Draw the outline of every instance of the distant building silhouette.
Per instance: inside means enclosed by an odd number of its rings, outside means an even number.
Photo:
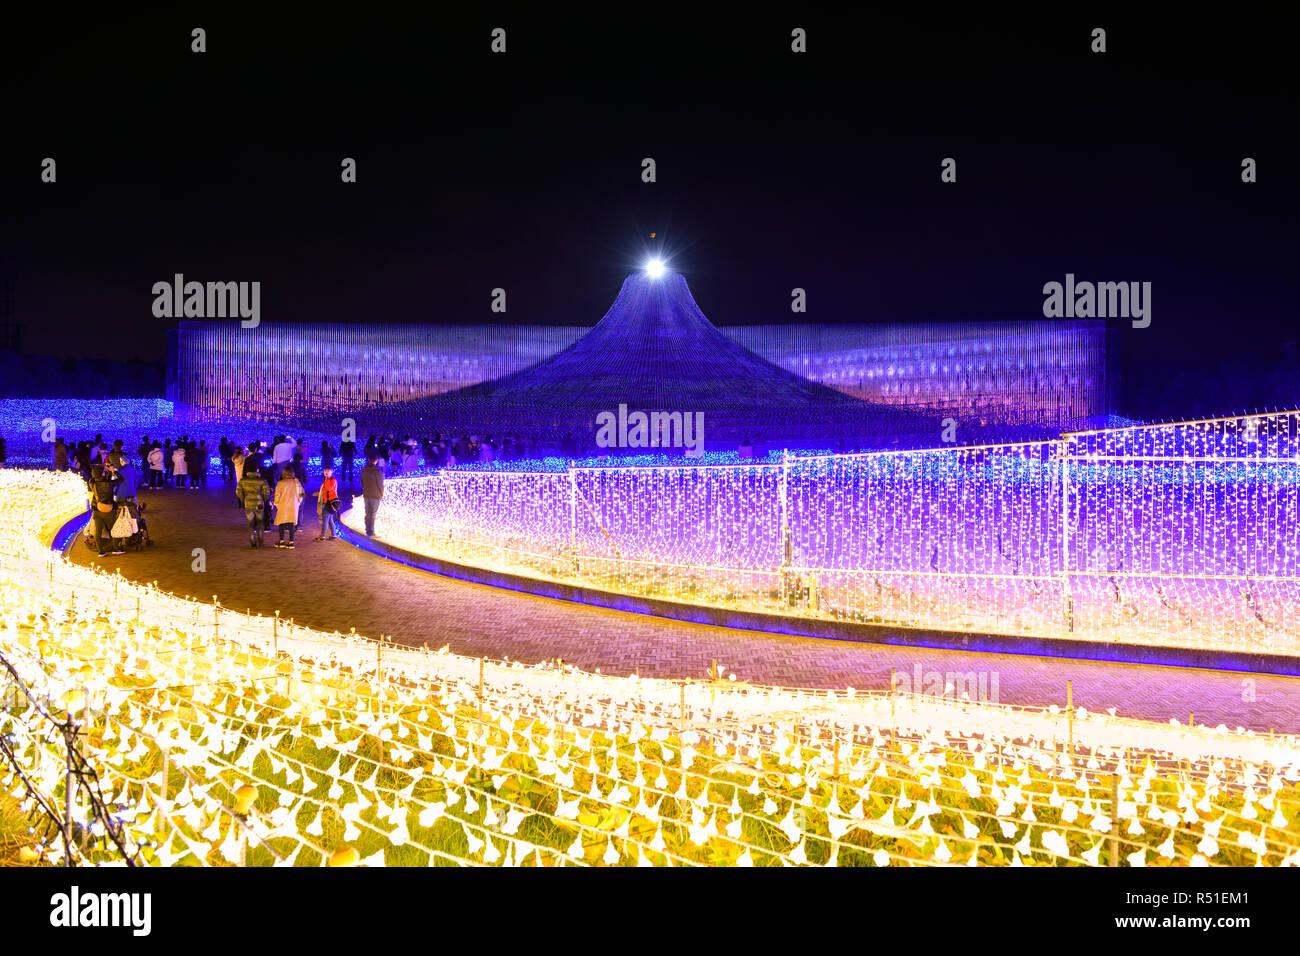
[[[1105,320],[995,320],[873,324],[809,324],[715,327],[699,312],[680,275],[655,281],[673,295],[651,296],[633,308],[628,287],[598,326],[411,325],[262,322],[256,329],[242,329],[238,321],[185,320],[168,336],[167,398],[179,404],[227,415],[336,423],[342,417],[413,430],[440,425],[477,431],[460,412],[470,412],[481,426],[523,431],[526,417],[503,409],[547,409],[548,427],[571,428],[570,413],[628,406],[705,412],[715,436],[725,421],[750,438],[763,430],[749,427],[751,419],[775,428],[775,416],[789,419],[788,425],[834,424],[836,435],[853,437],[846,419],[863,418],[877,435],[879,412],[889,408],[891,420],[923,420],[927,433],[951,416],[968,436],[972,428],[1057,428],[1115,413],[1116,366]],[[644,279],[631,277],[635,292]]]

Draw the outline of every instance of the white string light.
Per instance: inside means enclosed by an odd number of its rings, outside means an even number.
[[[1300,413],[1290,412],[1203,423],[1180,423],[1068,435],[1054,442],[843,455],[810,455],[754,464],[569,468],[568,472],[450,471],[390,482],[376,528],[379,538],[407,551],[489,568],[685,603],[904,627],[1300,655]],[[360,515],[353,510],[344,523],[360,532]]]

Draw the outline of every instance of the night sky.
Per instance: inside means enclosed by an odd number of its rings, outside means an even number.
[[[1126,387],[1238,356],[1274,357],[1300,336],[1297,219],[1299,184],[1292,21],[1162,23],[1106,14],[897,20],[767,13],[716,21],[668,8],[629,6],[595,17],[488,14],[470,18],[305,17],[297,23],[185,13],[101,22],[54,18],[6,31],[1,253],[27,352],[80,356],[113,355],[161,360],[169,320],[153,317],[151,284],[182,272],[189,280],[261,280],[263,321],[594,324],[652,247],[684,273],[703,311],[718,325],[800,321],[837,323],[1041,317],[1043,283],[1065,279],[1153,282],[1153,325],[1119,331]],[[792,27],[808,29],[808,54],[789,53]],[[1092,27],[1108,29],[1108,53],[1088,52]],[[58,184],[39,182],[42,157],[58,160]],[[507,28],[507,54],[488,51],[493,26]],[[208,29],[208,53],[190,53],[192,27]],[[807,289],[808,314],[790,313],[791,288]],[[358,183],[339,182],[342,157],[358,160]],[[940,183],[940,159],[958,160],[958,183]],[[1240,182],[1244,156],[1258,159],[1259,182]],[[489,311],[492,288],[507,289],[508,313]],[[642,184],[640,161],[655,158],[659,182]]]

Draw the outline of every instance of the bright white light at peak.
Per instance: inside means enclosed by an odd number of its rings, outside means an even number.
[[[660,278],[664,273],[665,267],[662,261],[657,258],[649,260],[646,266],[646,272],[649,277],[654,278]]]

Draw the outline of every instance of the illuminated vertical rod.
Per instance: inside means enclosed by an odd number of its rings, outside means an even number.
[[[1058,446],[1061,451],[1060,459],[1061,465],[1059,472],[1061,476],[1062,493],[1061,498],[1062,532],[1062,565],[1063,591],[1067,612],[1072,620],[1072,611],[1069,607],[1070,599],[1070,583],[1068,570],[1069,558],[1068,488],[1069,490],[1068,441],[1061,441]],[[1074,630],[1071,619],[1070,624],[1070,630]]]
[[[791,562],[791,549],[788,502],[788,477],[789,473],[788,456],[788,450],[783,449],[781,463],[781,520],[783,547],[783,569],[788,568]]]
[[[570,514],[570,535],[571,557],[576,566],[577,559],[576,552],[576,498],[577,494],[576,481],[576,474],[571,464],[569,468],[570,490],[569,510]]]

